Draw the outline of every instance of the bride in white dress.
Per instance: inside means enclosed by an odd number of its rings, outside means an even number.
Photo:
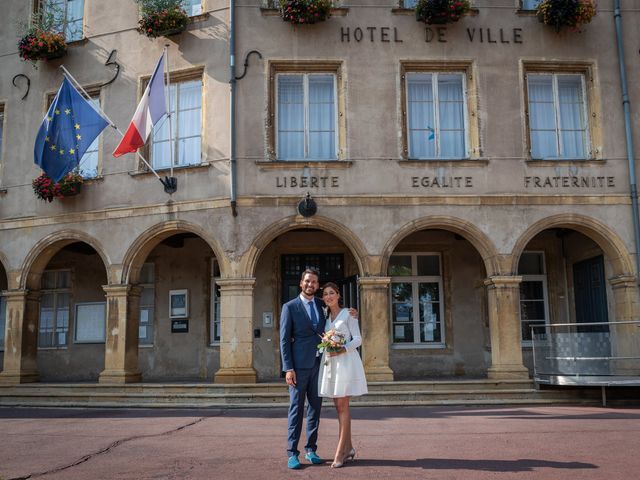
[[[323,286],[323,300],[329,310],[325,331],[333,329],[344,334],[346,343],[338,352],[324,352],[320,367],[319,380],[319,396],[333,398],[338,415],[339,425],[339,439],[334,461],[330,467],[337,468],[342,467],[345,462],[354,459],[356,453],[351,441],[351,419],[349,407],[350,397],[366,394],[368,390],[363,366],[357,348],[361,345],[362,341],[357,319],[351,316],[348,309],[339,307],[340,294],[336,284],[330,282]]]

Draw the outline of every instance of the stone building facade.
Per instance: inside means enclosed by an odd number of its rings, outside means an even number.
[[[8,17],[26,19],[37,4],[8,0],[0,38],[0,117],[2,137],[0,164],[0,281],[4,330],[0,382],[81,381],[118,382],[191,380],[241,384],[280,378],[278,332],[280,304],[296,294],[300,271],[309,265],[320,269],[322,280],[340,281],[347,303],[358,305],[364,339],[361,353],[369,380],[440,378],[528,378],[532,367],[531,324],[625,320],[638,318],[638,290],[623,111],[612,0],[599,0],[595,19],[579,31],[556,31],[540,23],[520,0],[474,0],[471,12],[452,25],[426,25],[415,20],[413,10],[395,0],[343,2],[324,23],[291,27],[267,4],[251,0],[235,5],[237,87],[235,137],[236,169],[232,169],[229,72],[230,9],[226,0],[188,1],[191,18],[185,33],[151,40],[137,33],[137,5],[131,0],[79,1],[82,30],[64,58],[33,66],[19,59],[15,47],[19,33]],[[179,189],[171,196],[133,153],[117,159],[110,156],[121,137],[111,129],[104,130],[92,156],[81,195],[48,203],[34,198],[30,182],[41,172],[31,161],[35,133],[62,78],[62,63],[121,129],[125,129],[165,43],[168,51],[176,134],[174,166]],[[629,79],[640,78],[640,59],[636,53],[640,12],[623,0],[622,21]],[[159,127],[144,154],[165,176],[169,163],[167,133]],[[632,132],[637,146],[640,88],[631,81]],[[305,218],[296,207],[308,192],[318,211]],[[231,207],[231,181],[237,184],[237,202]]]

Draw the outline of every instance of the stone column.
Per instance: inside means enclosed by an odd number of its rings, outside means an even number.
[[[522,280],[521,276],[492,276],[484,281],[487,288],[490,332],[492,364],[488,371],[488,378],[493,379],[529,379],[528,369],[523,364],[521,341],[521,332],[519,294],[519,287]]]
[[[629,360],[618,360],[611,363],[611,373],[621,375],[637,375],[640,368],[640,362],[636,359],[640,352],[640,325],[633,323],[626,324],[612,325],[609,330],[611,345],[611,356],[625,357]],[[609,280],[613,293],[615,316],[615,321],[636,321],[640,319],[640,310],[638,302],[638,289],[635,276],[630,275],[615,277]]]
[[[40,291],[31,292],[27,290],[7,290],[3,295],[6,300],[6,317],[4,363],[3,370],[0,374],[0,384],[14,384],[36,382],[40,379],[37,368],[37,349]]]
[[[140,382],[142,378],[138,365],[138,339],[140,295],[142,291],[141,287],[126,285],[103,285],[106,296],[106,331],[105,354],[105,369],[99,376],[99,383],[115,383],[119,384],[136,382]]]
[[[253,289],[255,282],[255,278],[228,278],[221,279],[216,282],[220,289],[221,340],[220,347],[220,368],[215,374],[214,383],[257,383],[257,374],[253,366]]]
[[[363,339],[362,349],[365,372],[368,381],[393,381],[393,372],[389,365],[389,346],[390,342],[389,333],[390,329],[389,308],[389,293],[390,277],[363,277],[358,280],[361,288],[361,296],[359,318],[359,322]]]

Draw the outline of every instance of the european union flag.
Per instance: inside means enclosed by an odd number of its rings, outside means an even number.
[[[37,133],[34,151],[34,161],[53,181],[57,182],[79,165],[80,160],[85,152],[96,138],[109,123],[105,120],[72,85],[65,77]]]

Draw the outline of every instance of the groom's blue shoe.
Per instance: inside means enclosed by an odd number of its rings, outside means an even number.
[[[299,460],[297,455],[293,455],[288,458],[288,468],[291,469],[300,469],[302,465],[301,464]]]
[[[305,459],[309,461],[313,464],[322,464],[323,462],[321,458],[314,451],[310,451],[305,454]]]

